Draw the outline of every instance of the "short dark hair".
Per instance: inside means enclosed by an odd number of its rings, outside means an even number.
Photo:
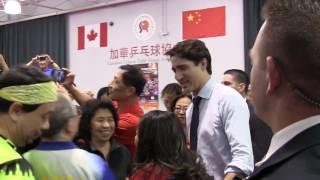
[[[320,73],[320,53],[319,49],[320,45],[320,4],[319,0],[269,0],[265,5],[263,11],[263,15],[266,20],[266,25],[264,31],[265,35],[264,42],[263,55],[262,59],[269,55],[273,57],[282,72],[283,77],[288,81],[298,95],[311,104],[320,104],[320,85],[319,81]]]
[[[105,94],[109,95],[109,92],[110,88],[111,87],[108,86],[100,88],[97,94],[97,99],[100,99],[102,95],[103,96]]]
[[[192,102],[192,95],[190,94],[182,94],[178,96],[172,101],[172,102],[171,106],[170,111],[173,112],[175,111],[175,107],[178,100],[184,98],[189,98]]]
[[[175,56],[186,59],[193,62],[196,66],[197,65],[205,58],[207,62],[207,72],[210,74],[212,74],[211,62],[211,56],[209,51],[204,42],[201,41],[197,39],[188,39],[190,40],[185,40],[178,43],[171,49],[164,54],[167,55],[171,57]]]
[[[77,116],[78,114],[76,107],[67,97],[63,95],[59,95],[57,100],[55,103],[54,111],[50,112],[49,121],[50,125],[49,129],[45,130],[43,130],[43,132],[42,136],[45,137],[50,138],[58,134],[63,130],[64,126],[68,123],[71,118]]]
[[[0,89],[7,87],[13,86],[24,85],[28,85],[47,82],[52,81],[52,79],[44,74],[41,70],[35,67],[29,66],[21,66],[14,68],[10,69],[7,73],[1,76],[0,81]],[[13,102],[0,98],[0,112],[8,112],[8,111],[10,107]],[[23,105],[23,110],[27,112],[30,112],[36,110],[40,105],[41,104],[38,104],[34,105]]]
[[[236,69],[229,69],[224,72],[224,75],[228,74],[232,75],[237,83],[244,83],[245,85],[245,93],[249,92],[248,91],[248,88],[250,83],[250,79],[246,72],[242,71],[244,70]]]
[[[143,91],[144,87],[146,83],[143,72],[137,67],[133,65],[124,65],[120,66],[120,69],[127,71],[123,73],[122,78],[123,81],[125,85],[132,86],[136,89],[136,95],[139,96]]]
[[[182,87],[177,83],[170,83],[166,85],[161,92],[161,97],[162,97],[166,94],[173,94],[177,95],[182,94]]]
[[[86,102],[82,108],[82,114],[80,119],[79,132],[78,138],[81,138],[87,141],[91,141],[91,123],[92,119],[97,111],[97,110],[102,109],[106,109],[110,111],[112,115],[116,128],[118,124],[118,118],[119,120],[118,114],[116,109],[113,105],[111,101],[106,101],[95,99],[91,99],[87,103]]]
[[[180,123],[177,119],[174,113],[165,111],[155,110],[156,111],[151,111],[144,115],[140,122],[138,129],[138,142],[136,158],[137,165],[137,169],[142,168],[147,164],[154,163],[160,166],[163,166],[172,170],[173,179],[195,179],[195,177],[201,179],[207,175],[204,168],[199,160],[197,155],[187,148],[185,139],[186,140],[183,128]]]

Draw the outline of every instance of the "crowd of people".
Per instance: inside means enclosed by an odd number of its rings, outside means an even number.
[[[82,91],[75,86],[75,74],[68,69],[61,69],[48,54],[37,55],[25,65],[9,69],[3,56],[0,56],[0,179],[19,179],[23,180],[42,179],[164,180],[235,180],[244,179],[283,180],[302,179],[315,180],[320,178],[320,171],[318,167],[320,147],[320,101],[318,87],[320,56],[318,49],[320,45],[320,0],[267,0],[262,14],[265,20],[250,51],[252,67],[250,78],[245,72],[239,69],[226,70],[220,83],[214,82],[212,75],[212,57],[204,42],[197,39],[190,39],[179,42],[171,49],[166,52],[177,82],[168,84],[162,89],[161,98],[167,110],[156,110],[144,113],[139,103],[139,96],[143,91],[146,81],[141,69],[132,65],[122,65],[115,74],[113,80],[99,90],[96,99],[91,93]],[[56,70],[63,71],[63,78],[58,80],[51,75]]]

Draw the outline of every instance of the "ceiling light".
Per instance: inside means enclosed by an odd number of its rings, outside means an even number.
[[[5,4],[4,11],[8,14],[21,14],[21,7],[20,3],[16,0],[7,0]]]

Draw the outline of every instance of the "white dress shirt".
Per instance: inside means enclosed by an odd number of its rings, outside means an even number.
[[[197,96],[202,97],[199,108],[200,108],[198,135],[197,152],[202,158],[206,166],[208,174],[218,180],[223,180],[225,174],[229,172],[244,173],[248,175],[253,171],[253,160],[251,140],[249,126],[249,112],[247,104],[241,95],[232,88],[215,83],[211,77],[202,88]],[[187,111],[187,121],[188,135],[189,137],[193,105],[191,105]]]

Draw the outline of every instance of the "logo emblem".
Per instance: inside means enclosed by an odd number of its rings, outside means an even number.
[[[136,38],[143,41],[150,39],[153,35],[155,31],[156,27],[156,26],[155,22],[152,16],[147,14],[140,14],[135,20],[133,26],[133,32]]]

